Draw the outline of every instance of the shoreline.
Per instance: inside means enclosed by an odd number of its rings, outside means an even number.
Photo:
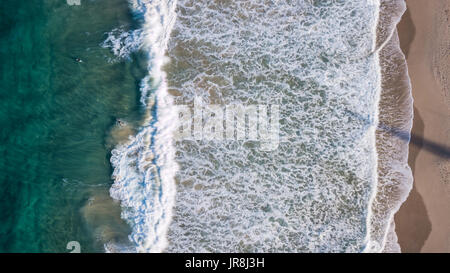
[[[379,81],[380,87],[378,103],[376,137],[377,165],[377,182],[375,195],[371,202],[371,208],[369,236],[369,248],[364,251],[371,252],[400,252],[400,247],[397,242],[397,237],[395,233],[395,225],[393,218],[395,213],[406,199],[412,186],[412,176],[410,168],[407,164],[409,135],[412,125],[412,104],[411,87],[405,57],[400,48],[400,44],[396,27],[406,9],[406,5],[403,0],[381,0],[377,28],[377,35],[376,48],[380,50],[378,55],[380,79]]]
[[[424,1],[418,0],[406,0],[407,9],[397,27],[399,34],[401,48],[407,59],[408,69],[412,87],[412,93],[414,100],[414,117],[409,148],[408,163],[413,173],[414,185],[406,201],[401,205],[400,209],[395,215],[396,232],[402,252],[450,252],[450,194],[448,178],[450,174],[448,148],[450,144],[449,134],[450,130],[450,98],[446,76],[450,73],[448,61],[446,63],[445,45],[450,40],[448,35],[442,34],[442,28],[446,29],[448,34],[450,2],[439,0]]]

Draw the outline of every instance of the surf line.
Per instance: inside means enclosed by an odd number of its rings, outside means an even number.
[[[175,161],[175,151],[172,141],[172,136],[177,124],[176,113],[172,97],[168,92],[166,76],[162,68],[166,61],[165,55],[170,34],[176,19],[176,1],[166,0],[145,1],[141,0],[129,0],[130,8],[137,19],[142,20],[143,38],[141,47],[148,55],[148,75],[140,82],[141,102],[145,110],[145,117],[142,125],[137,134],[126,143],[115,148],[112,152],[111,162],[114,168],[113,176],[114,182],[110,190],[111,197],[120,201],[122,209],[121,217],[131,226],[131,233],[128,238],[133,245],[131,251],[142,252],[162,252],[168,245],[167,232],[172,219],[172,211],[175,200],[175,175],[178,169],[178,165]],[[111,249],[118,252],[131,250],[119,246]]]

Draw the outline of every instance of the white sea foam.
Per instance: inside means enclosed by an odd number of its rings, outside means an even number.
[[[375,191],[377,180],[377,157],[375,145],[375,133],[380,81],[378,54],[375,50],[375,32],[379,1],[199,1],[179,0],[178,15],[168,52],[171,61],[168,77],[171,89],[180,94],[176,102],[190,102],[197,97],[216,103],[280,104],[280,130],[283,141],[277,150],[270,152],[261,151],[251,142],[228,142],[186,141],[177,143],[177,160],[180,165],[174,219],[170,227],[168,251],[255,251],[359,252],[365,249],[370,239],[368,232],[369,202]]]
[[[149,75],[141,84],[141,101],[147,110],[147,118],[138,134],[112,152],[114,184],[110,191],[113,198],[120,200],[123,210],[122,216],[132,227],[130,238],[137,251],[172,251],[176,252],[199,251],[271,251],[338,252],[381,251],[386,241],[392,210],[388,207],[385,214],[372,213],[378,191],[377,152],[375,147],[381,79],[375,32],[380,4],[378,0],[330,1],[289,0],[285,1],[239,0],[233,1],[179,0],[175,11],[176,2],[168,0],[148,1],[132,0],[131,7],[142,24],[142,47],[150,53]],[[280,127],[282,142],[277,150],[268,152],[257,148],[253,142],[221,141],[181,141],[172,146],[172,134],[177,125],[177,119],[168,88],[179,94],[175,103],[190,103],[198,96],[205,102],[221,104],[280,104]],[[168,80],[162,69],[166,47],[170,58]],[[175,204],[175,172],[179,182]],[[168,40],[173,26],[173,39]]]
[[[121,28],[117,28],[107,33],[106,32],[107,37],[101,45],[102,47],[110,49],[117,58],[117,60],[124,59],[128,59],[130,56],[130,54],[136,51],[140,48],[143,43],[143,30],[141,29],[126,31]],[[114,59],[110,61],[115,61]]]
[[[177,170],[177,166],[174,160],[174,150],[170,141],[173,129],[176,124],[172,102],[167,93],[167,86],[162,66],[165,62],[164,56],[170,31],[175,21],[175,10],[176,1],[170,1],[132,0],[130,4],[135,15],[143,23],[141,34],[133,36],[143,40],[141,45],[149,55],[149,76],[144,78],[141,84],[141,101],[146,110],[146,117],[142,126],[136,136],[130,138],[128,142],[117,147],[112,152],[111,162],[114,168],[113,176],[114,182],[110,190],[111,196],[121,202],[122,210],[122,217],[131,225],[132,233],[129,237],[134,246],[131,250],[142,252],[161,252],[167,245],[166,235],[172,216],[172,207],[174,202],[175,192],[174,176]],[[107,245],[106,250],[125,251],[130,251],[130,247],[111,246]],[[121,55],[123,51],[117,49],[116,54]],[[129,43],[133,45],[136,41],[132,39]]]

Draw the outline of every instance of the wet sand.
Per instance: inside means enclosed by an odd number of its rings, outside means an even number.
[[[412,92],[414,99],[414,119],[411,142],[409,148],[409,164],[413,172],[414,180],[414,186],[408,198],[395,216],[396,230],[402,252],[450,252],[450,124],[450,97],[448,77],[450,76],[450,21],[449,16],[450,0],[406,0],[408,9],[403,16],[398,28],[401,47],[407,58],[408,68],[412,86]]]

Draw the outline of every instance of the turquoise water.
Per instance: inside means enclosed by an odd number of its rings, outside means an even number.
[[[120,218],[120,207],[110,199],[108,191],[111,184],[110,152],[117,139],[126,137],[127,132],[123,132],[112,138],[117,117],[132,123],[140,117],[138,90],[139,81],[147,72],[135,54],[128,60],[110,60],[114,57],[108,50],[99,46],[106,38],[105,33],[117,27],[133,28],[127,1],[117,0],[82,1],[80,6],[70,6],[63,0],[32,0],[28,1],[2,0],[0,6],[0,133],[0,252],[68,252],[65,245],[70,241],[79,241],[82,252],[104,251],[103,243],[113,240],[124,240],[129,233],[128,226]],[[76,63],[73,58],[81,58],[83,63]]]

